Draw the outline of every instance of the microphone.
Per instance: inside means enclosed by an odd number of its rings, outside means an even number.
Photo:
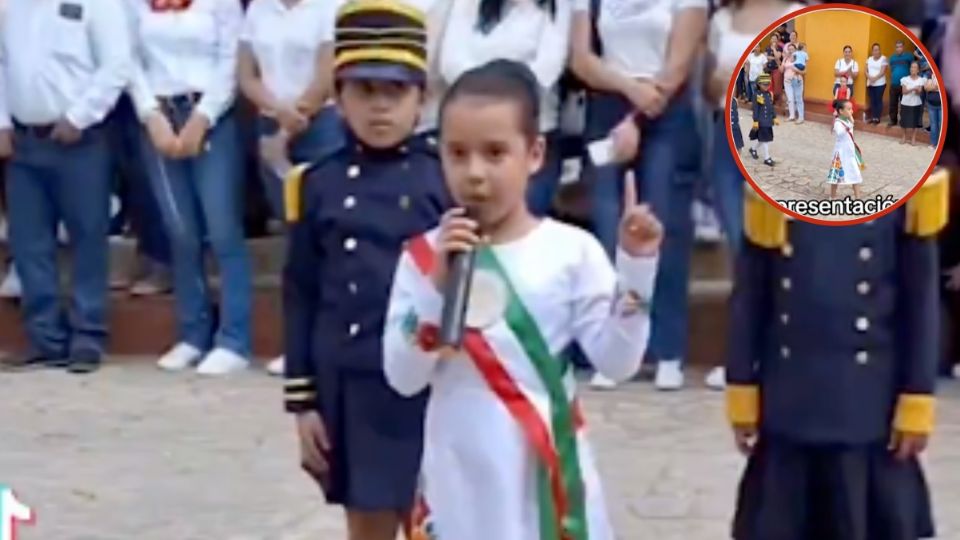
[[[460,350],[463,340],[466,320],[466,314],[476,259],[476,248],[468,252],[456,252],[449,255],[448,274],[443,294],[443,302],[439,340],[439,346],[455,350]],[[471,217],[468,209],[466,217]]]

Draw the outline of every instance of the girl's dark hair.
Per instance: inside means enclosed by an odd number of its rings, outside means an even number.
[[[837,99],[833,101],[833,109],[837,114],[845,108],[846,104],[850,103],[851,101],[847,99]]]
[[[843,49],[843,52],[845,52],[849,49],[851,52],[852,53],[853,51],[852,46],[848,45],[845,45]]]
[[[489,33],[500,21],[505,10],[505,5],[509,0],[480,0],[477,27],[483,33]],[[551,17],[556,17],[556,4],[557,0],[535,0],[538,7],[549,11]]]
[[[881,48],[881,52],[882,50],[882,48],[880,44],[878,43],[873,43],[871,46],[871,51],[872,53],[873,48],[877,48],[877,47]]]
[[[510,60],[498,59],[465,72],[456,80],[443,97],[440,107],[441,123],[443,115],[450,104],[462,97],[478,97],[514,103],[519,111],[519,122],[522,133],[533,141],[539,134],[540,99],[539,84],[533,72],[524,64]]]

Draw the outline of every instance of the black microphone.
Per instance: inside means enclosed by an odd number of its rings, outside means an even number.
[[[443,304],[439,340],[441,346],[457,350],[461,348],[465,331],[466,315],[472,280],[476,259],[476,247],[468,252],[457,252],[449,254],[448,273],[443,294]],[[467,217],[470,215],[468,210]]]

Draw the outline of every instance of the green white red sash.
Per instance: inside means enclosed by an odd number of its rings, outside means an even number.
[[[552,354],[534,319],[521,300],[499,260],[490,248],[481,248],[477,253],[477,266],[494,272],[502,279],[508,290],[508,303],[504,318],[508,327],[536,370],[548,394],[551,414],[549,426],[510,375],[481,331],[468,328],[464,340],[464,348],[491,389],[518,423],[539,458],[538,491],[541,540],[588,540],[585,494],[576,433],[583,425],[583,417],[578,402],[571,403],[563,383],[564,366]],[[435,255],[432,247],[423,235],[408,241],[407,250],[423,276],[429,276],[433,267]],[[437,328],[423,328],[429,332]]]

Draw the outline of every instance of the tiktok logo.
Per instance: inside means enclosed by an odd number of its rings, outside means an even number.
[[[32,509],[18,500],[12,489],[0,484],[0,540],[17,540],[18,525],[31,525],[35,522],[36,516]]]

